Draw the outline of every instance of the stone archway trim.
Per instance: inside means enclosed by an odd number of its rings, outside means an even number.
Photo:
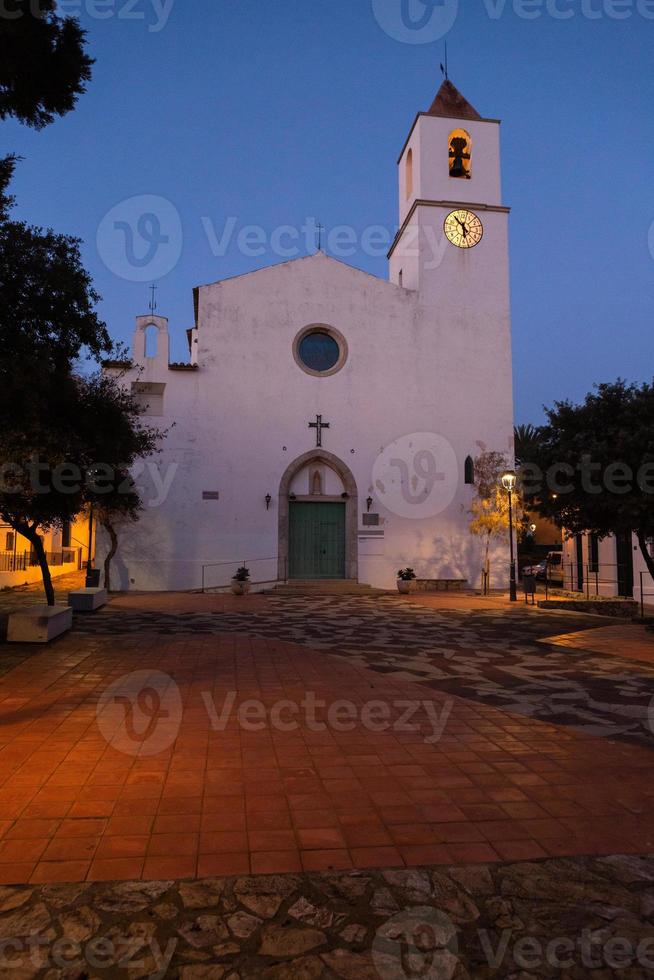
[[[297,458],[287,467],[280,481],[278,504],[278,580],[284,581],[288,576],[289,538],[289,493],[292,480],[299,471],[309,464],[321,462],[331,467],[340,477],[348,495],[345,501],[346,508],[345,527],[345,574],[347,579],[358,581],[358,495],[356,482],[352,473],[345,463],[336,456],[322,449],[314,449]]]

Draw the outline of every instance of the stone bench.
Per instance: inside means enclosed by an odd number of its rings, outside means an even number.
[[[67,606],[57,606],[37,605],[9,614],[7,625],[7,641],[18,643],[47,643],[71,629],[73,610]]]
[[[70,592],[68,596],[68,601],[74,612],[92,612],[106,605],[108,598],[107,590],[103,588],[90,588],[86,587]]]
[[[426,579],[416,578],[413,591],[420,592],[461,591],[468,588],[468,584],[467,580],[459,579]]]

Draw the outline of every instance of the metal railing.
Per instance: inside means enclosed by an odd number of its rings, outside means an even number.
[[[201,588],[202,594],[209,589],[229,588],[233,575],[239,567],[249,567],[257,563],[270,562],[275,562],[275,576],[261,579],[249,578],[250,584],[257,585],[275,584],[280,581],[286,581],[286,560],[283,561],[283,574],[280,579],[276,565],[279,561],[278,556],[260,558],[248,558],[241,560],[226,560],[202,564],[202,581]],[[207,569],[225,569],[228,573],[225,581],[212,585],[207,585]]]
[[[587,601],[595,597],[604,599],[615,598],[635,599],[634,590],[633,568],[625,563],[579,563],[572,561],[554,567],[560,570],[552,576],[552,568],[548,567],[545,582],[545,595],[547,599],[550,591],[576,592],[584,594]],[[651,578],[648,572],[639,571],[639,601],[641,617],[645,618],[645,598],[654,598],[654,583],[651,591],[646,591],[646,581]],[[631,595],[625,594],[624,594],[631,586]]]
[[[38,566],[38,559],[35,552],[29,551],[19,552],[0,552],[0,572],[14,572],[23,571]],[[67,548],[54,552],[47,552],[46,556],[49,566],[55,567],[67,564],[77,563],[77,549]]]
[[[0,572],[8,572],[25,571],[28,566],[27,561],[28,553],[26,552],[19,554],[12,552],[2,552],[0,555]]]

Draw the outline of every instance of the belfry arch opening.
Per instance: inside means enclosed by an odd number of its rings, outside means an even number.
[[[413,150],[410,148],[407,153],[405,174],[406,190],[406,197],[407,199],[411,197],[413,193]]]
[[[448,144],[449,176],[453,178],[462,179],[470,179],[472,174],[472,141],[469,133],[463,129],[457,128],[450,133]]]

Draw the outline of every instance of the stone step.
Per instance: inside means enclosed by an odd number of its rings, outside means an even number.
[[[278,595],[316,595],[320,594],[333,595],[372,595],[378,591],[368,585],[351,580],[329,580],[292,580],[284,584],[279,584],[269,592]]]

